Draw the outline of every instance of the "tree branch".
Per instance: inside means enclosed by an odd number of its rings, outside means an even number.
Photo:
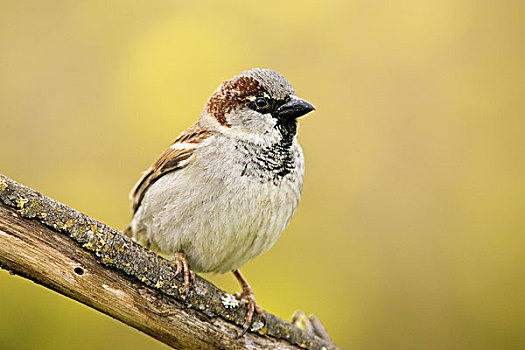
[[[246,307],[238,305],[236,298],[198,276],[187,300],[184,300],[182,276],[175,277],[171,265],[164,259],[127,238],[116,230],[0,174],[0,267],[27,278],[111,316],[139,330],[168,345],[178,349],[295,349],[299,348],[318,349],[337,349],[335,346],[266,312],[267,327],[263,330],[260,318],[255,318],[251,332],[242,338],[237,338],[246,313]]]

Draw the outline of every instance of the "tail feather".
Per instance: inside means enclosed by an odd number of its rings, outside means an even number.
[[[133,234],[132,229],[130,224],[129,226],[122,231],[122,233],[126,236],[130,238],[133,238]]]

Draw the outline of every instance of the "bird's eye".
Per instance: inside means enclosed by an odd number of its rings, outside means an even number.
[[[260,113],[264,114],[271,113],[276,105],[274,100],[269,97],[262,96],[259,96],[255,97],[250,97],[247,102],[247,106],[251,109]]]
[[[269,103],[268,102],[264,97],[258,97],[255,101],[256,106],[261,109],[263,109],[268,106]]]

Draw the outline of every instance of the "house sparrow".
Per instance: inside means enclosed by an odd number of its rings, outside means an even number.
[[[238,270],[244,263],[272,247],[289,223],[297,207],[303,186],[304,162],[302,150],[297,141],[297,118],[315,109],[311,104],[297,97],[289,82],[280,74],[272,70],[255,68],[222,83],[207,101],[198,122],[182,133],[175,141],[145,173],[130,194],[134,213],[132,221],[125,233],[140,244],[165,255],[177,266],[177,273],[183,272],[186,297],[195,272],[233,272],[242,286],[241,302],[247,305],[247,313],[242,336],[250,326],[254,310],[264,318],[262,309],[257,305],[251,288]]]

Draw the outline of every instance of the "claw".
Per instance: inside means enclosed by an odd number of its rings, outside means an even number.
[[[184,290],[185,294],[184,300],[188,299],[190,287],[190,282],[193,283],[195,282],[195,274],[190,268],[185,253],[181,252],[174,253],[174,259],[170,262],[176,264],[177,268],[176,273],[175,271],[175,276],[182,272],[184,276]]]
[[[235,276],[238,280],[241,285],[242,289],[242,293],[236,293],[235,296],[240,299],[241,304],[247,306],[247,311],[242,333],[237,337],[242,338],[247,332],[251,326],[254,312],[257,312],[261,318],[263,322],[263,328],[266,327],[266,320],[263,309],[256,303],[253,291],[247,282],[242,276],[238,270],[234,270],[233,272]]]

